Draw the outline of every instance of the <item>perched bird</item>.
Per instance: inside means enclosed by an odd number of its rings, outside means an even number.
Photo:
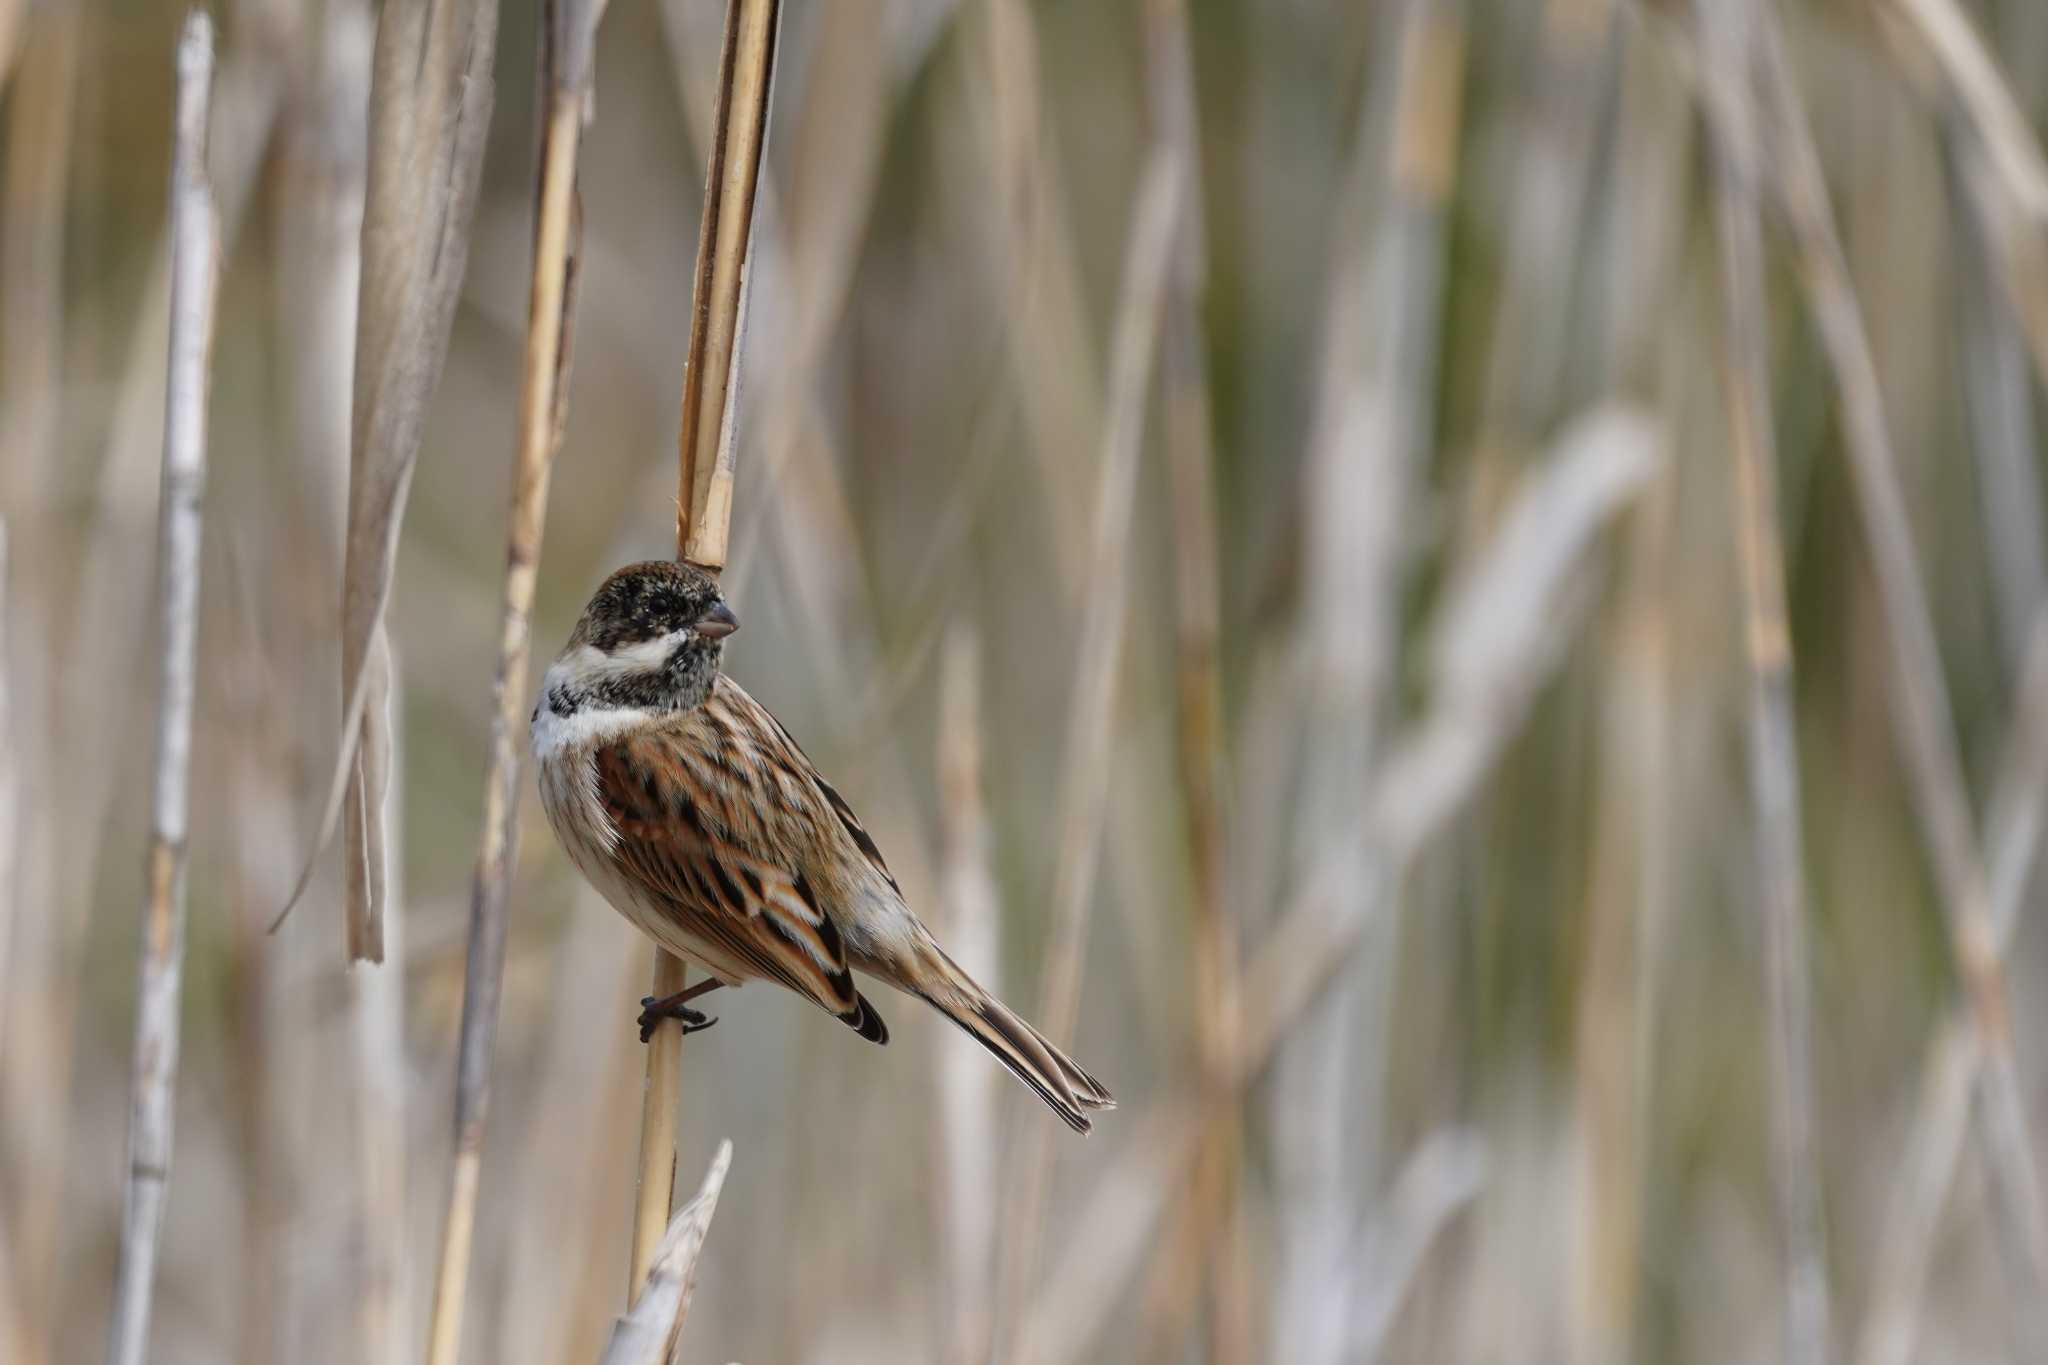
[[[1088,1111],[1114,1107],[1109,1091],[955,965],[908,906],[872,838],[778,720],[721,671],[723,641],[738,625],[713,576],[687,564],[652,560],[618,569],[599,588],[545,679],[530,731],[543,804],[558,838],[577,867],[617,910],[657,943],[709,972],[711,979],[666,1000],[643,1000],[642,1039],[663,1016],[679,1017],[690,1030],[712,1024],[686,1001],[714,988],[767,978],[822,1006],[871,1042],[887,1043],[885,1022],[857,986],[856,973],[880,980],[932,1005],[981,1043],[1077,1131],[1089,1131]]]

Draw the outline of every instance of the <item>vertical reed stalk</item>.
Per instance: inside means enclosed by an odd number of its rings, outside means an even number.
[[[680,421],[677,517],[678,557],[716,574],[726,563],[732,501],[748,271],[756,193],[768,132],[780,12],[780,0],[731,0],[727,10],[701,223]],[[659,1023],[648,1046],[628,1297],[637,1297],[653,1268],[672,1205],[680,1086],[681,1022],[670,1018]],[[657,999],[675,994],[687,983],[683,961],[656,947],[651,992]]]
[[[1763,916],[1771,1046],[1773,1162],[1784,1277],[1784,1354],[1790,1365],[1817,1365],[1830,1357],[1829,1299],[1814,1136],[1810,990],[1801,837],[1800,786],[1793,713],[1792,660],[1777,499],[1778,473],[1770,413],[1758,197],[1763,151],[1752,116],[1759,48],[1758,13],[1749,4],[1699,0],[1705,50],[1704,93],[1710,107],[1723,287],[1723,371],[1734,478],[1749,681],[1749,758],[1758,890]]]
[[[605,0],[551,0],[544,8],[540,83],[544,121],[537,182],[532,275],[507,544],[490,760],[472,895],[456,1090],[454,1173],[444,1221],[428,1351],[428,1365],[453,1365],[458,1362],[490,1085],[490,1068],[502,984],[509,891],[516,841],[519,766],[523,751],[531,608],[538,569],[551,469],[563,435],[574,294],[574,257],[579,230],[576,189],[581,130],[590,102],[594,37]]]
[[[2048,1350],[2048,1225],[2024,1097],[2021,1093],[1985,854],[1972,812],[1928,591],[1912,532],[1874,354],[1846,262],[1810,127],[1796,90],[1775,17],[1766,11],[1762,51],[1765,105],[1774,121],[1776,154],[1770,162],[1785,209],[1809,309],[1836,380],[1850,467],[1891,647],[1891,679],[1886,693],[1913,804],[1933,863],[1954,961],[1984,1058],[1980,1081],[1987,1160],[1999,1194],[1993,1203],[2008,1254],[2024,1287],[2014,1320],[2021,1355],[2036,1359]]]
[[[1228,906],[1224,811],[1224,736],[1219,654],[1220,590],[1206,337],[1202,317],[1207,267],[1193,64],[1184,0],[1151,0],[1147,8],[1147,73],[1154,134],[1175,150],[1187,179],[1166,296],[1160,357],[1163,431],[1170,480],[1174,554],[1178,771],[1182,794],[1186,865],[1193,922],[1191,1009],[1204,1087],[1221,1087],[1238,1042],[1238,931]],[[1191,1183],[1179,1256],[1191,1264],[1177,1273],[1155,1342],[1162,1354],[1178,1349],[1190,1298],[1207,1304],[1208,1358],[1220,1365],[1240,1365],[1253,1359],[1250,1261],[1238,1190],[1242,1113],[1232,1093],[1211,1129]]]
[[[204,160],[214,64],[212,21],[204,10],[194,10],[186,19],[177,46],[177,86],[170,196],[171,299],[158,553],[160,656],[155,769],[137,1005],[129,1142],[120,1249],[108,1351],[109,1365],[139,1365],[146,1357],[155,1268],[171,1167],[184,942],[189,789],[199,609],[199,558],[207,449],[208,394],[218,278],[218,224]]]
[[[1128,548],[1145,409],[1156,352],[1160,318],[1184,176],[1174,150],[1163,146],[1153,150],[1139,185],[1129,229],[1115,326],[1096,500],[1085,583],[1087,591],[1065,750],[1059,848],[1052,899],[1053,925],[1038,1023],[1047,1038],[1062,1047],[1070,1040],[1078,1010],[1084,950],[1113,751],[1112,721],[1127,608]],[[1001,1296],[1014,1348],[1025,1326],[1028,1289],[1035,1278],[1054,1134],[1048,1122],[1020,1134],[1009,1186],[1011,1201],[1002,1222],[1011,1234]]]
[[[999,1145],[994,1074],[985,1059],[943,1037],[936,1058],[938,1147],[945,1174],[937,1224],[945,1251],[944,1302],[940,1315],[942,1359],[965,1365],[984,1354],[989,1338],[998,1187],[995,1160]],[[999,913],[997,884],[990,863],[991,836],[982,788],[983,742],[979,640],[971,626],[949,626],[942,655],[937,760],[940,793],[942,930],[957,963],[991,990],[998,989]]]

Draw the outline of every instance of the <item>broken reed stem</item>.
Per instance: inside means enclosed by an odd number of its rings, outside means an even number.
[[[636,1295],[626,1315],[617,1319],[599,1365],[663,1365],[671,1359],[694,1288],[699,1255],[708,1232],[731,1159],[732,1142],[722,1139],[697,1194],[668,1224],[658,1242],[644,1290]]]
[[[199,609],[199,559],[206,466],[208,387],[218,273],[218,222],[204,163],[214,61],[212,20],[203,9],[186,17],[176,52],[177,89],[170,194],[171,297],[158,550],[160,661],[154,789],[138,986],[130,1129],[119,1261],[107,1359],[111,1365],[138,1365],[145,1359],[156,1259],[171,1167],[185,912],[189,784]]]
[[[445,1215],[428,1350],[428,1365],[457,1365],[460,1345],[504,959],[509,888],[516,838],[519,765],[523,750],[531,607],[539,561],[551,469],[562,435],[573,301],[577,158],[589,84],[588,44],[604,4],[561,0],[545,8],[543,61],[546,119],[539,168],[533,264],[504,583],[490,763],[472,894],[456,1089],[454,1174]]]
[[[725,566],[730,526],[749,257],[756,191],[768,133],[780,8],[779,0],[733,0],[728,4],[705,186],[680,420],[677,516],[678,557],[717,575]],[[628,1298],[638,1294],[653,1265],[672,1205],[680,1096],[681,1022],[660,1020],[647,1046]],[[664,949],[655,947],[651,994],[659,1000],[686,986],[686,964]]]
[[[1174,149],[1161,145],[1151,154],[1134,200],[1115,326],[1090,556],[1083,582],[1088,584],[1065,750],[1059,851],[1052,900],[1052,940],[1048,948],[1038,1026],[1054,1046],[1068,1046],[1075,1026],[1089,913],[1115,741],[1112,723],[1127,607],[1128,547],[1145,412],[1184,176]],[[1002,1223],[1011,1233],[1001,1296],[1014,1345],[1026,1322],[1027,1296],[1036,1265],[1055,1135],[1051,1123],[1041,1123],[1020,1137],[1009,1186],[1012,1199]]]
[[[731,511],[734,451],[727,427],[736,417],[737,382],[745,322],[743,293],[759,172],[766,138],[780,4],[778,0],[734,0],[728,10],[700,233],[689,348],[687,353],[679,447],[678,546],[682,558],[716,573],[725,566]]]
[[[1723,285],[1723,375],[1731,447],[1749,677],[1749,761],[1772,1052],[1772,1151],[1785,1284],[1784,1357],[1795,1365],[1829,1359],[1830,1312],[1814,1138],[1810,985],[1800,827],[1800,782],[1793,717],[1792,660],[1777,502],[1777,466],[1769,406],[1758,195],[1761,150],[1750,115],[1758,48],[1757,12],[1748,5],[1699,0],[1703,45],[1703,93],[1710,110]]]

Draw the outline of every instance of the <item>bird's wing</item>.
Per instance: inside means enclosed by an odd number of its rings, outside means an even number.
[[[770,745],[780,750],[780,756],[787,767],[804,775],[823,798],[833,816],[871,867],[901,898],[901,888],[888,869],[881,852],[848,803],[833,786],[822,777],[792,735],[776,717],[741,688],[721,674],[714,689],[712,705],[716,711],[735,718],[740,725],[765,734]]]
[[[855,1016],[872,1014],[856,990],[839,930],[821,906],[796,857],[773,835],[786,821],[768,801],[772,775],[762,769],[754,741],[729,726],[698,715],[684,725],[639,731],[595,752],[596,792],[618,835],[613,855],[622,870],[666,907],[685,934],[795,991],[866,1032]]]

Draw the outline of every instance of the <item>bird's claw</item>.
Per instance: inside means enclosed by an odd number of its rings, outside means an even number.
[[[682,1032],[685,1036],[711,1027],[718,1020],[672,999],[658,999],[652,996],[641,998],[642,1010],[637,1020],[640,1039],[643,1043],[649,1042],[655,1030],[664,1019],[674,1018],[682,1022]]]

